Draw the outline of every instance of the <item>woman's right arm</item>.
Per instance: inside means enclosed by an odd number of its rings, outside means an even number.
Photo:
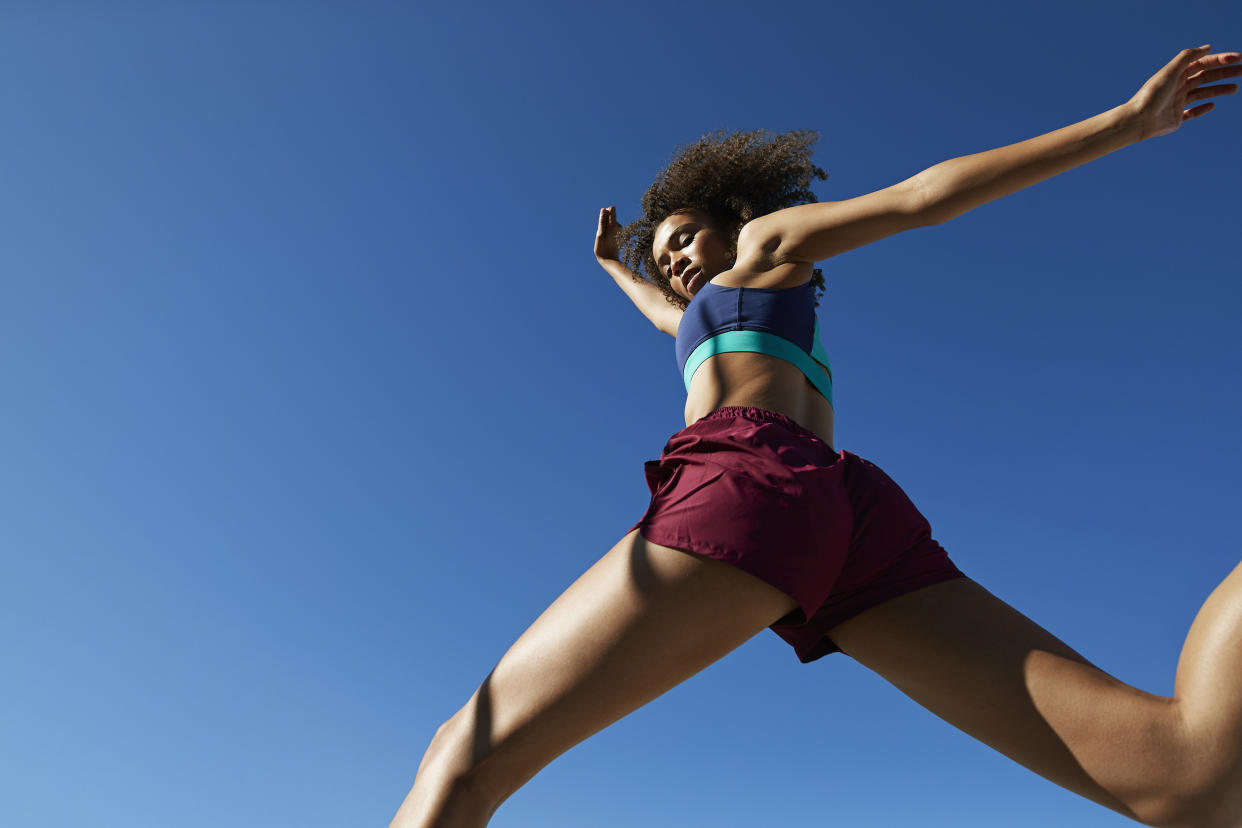
[[[656,328],[675,337],[683,311],[670,303],[661,289],[636,274],[619,260],[619,225],[616,220],[615,207],[601,209],[594,250],[597,261],[612,277],[617,284]]]

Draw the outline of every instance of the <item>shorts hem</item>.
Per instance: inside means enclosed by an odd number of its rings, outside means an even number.
[[[955,580],[964,579],[968,577],[950,562],[951,569],[928,573],[894,584],[863,601],[821,619],[813,618],[809,624],[804,624],[803,635],[799,635],[798,624],[780,625],[788,628],[788,635],[773,627],[775,633],[793,647],[797,656],[802,663],[809,663],[832,653],[843,652],[830,637],[830,631],[839,625],[888,602],[922,589]],[[811,639],[807,633],[819,632],[818,637]]]
[[[646,541],[721,562],[740,570],[776,589],[795,601],[797,606],[793,612],[801,612],[804,618],[810,618],[814,610],[807,601],[788,585],[783,584],[762,566],[755,565],[753,557],[706,542],[678,536],[640,523],[634,527]],[[790,616],[786,615],[775,624]]]

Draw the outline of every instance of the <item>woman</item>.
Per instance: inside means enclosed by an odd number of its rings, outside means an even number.
[[[708,666],[768,626],[789,642],[804,662],[839,650],[872,668],[931,711],[1041,775],[1124,815],[1152,825],[1242,826],[1242,565],[1208,597],[1185,642],[1172,699],[1152,696],[1115,680],[959,572],[932,539],[924,519],[879,468],[833,447],[831,377],[814,322],[815,262],[911,228],[935,224],[1137,141],[1169,133],[1213,108],[1210,97],[1236,91],[1235,84],[1205,85],[1242,74],[1239,53],[1212,54],[1206,46],[1180,53],[1123,105],[1076,124],[1018,144],[944,162],[887,189],[842,202],[814,203],[809,181],[824,174],[809,163],[809,136],[712,135],[681,153],[642,199],[645,217],[624,231],[627,267],[613,207],[601,212],[595,251],[601,265],[656,327],[674,336],[687,387],[686,427],[647,468],[653,502],[639,524],[556,600],[513,645],[465,706],[438,729],[393,825],[409,828],[484,826],[501,803],[556,756]]]

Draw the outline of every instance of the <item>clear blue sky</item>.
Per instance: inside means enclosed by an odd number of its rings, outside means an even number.
[[[384,826],[402,799],[432,731],[464,701],[520,632],[635,521],[647,501],[641,466],[679,426],[684,398],[669,339],[643,321],[590,256],[598,208],[615,203],[624,221],[673,148],[715,128],[818,129],[823,199],[847,198],[890,184],[941,160],[1032,136],[1120,104],[1181,47],[1242,48],[1242,5],[1120,2],[514,4],[324,3],[5,3],[0,9],[0,664],[0,823],[16,826]],[[831,259],[821,321],[837,377],[838,444],[879,462],[906,488],[962,568],[1116,675],[1155,693],[1170,693],[1179,645],[1202,599],[1239,559],[1239,202],[1242,99],[1227,100],[1205,119],[943,225]],[[557,760],[495,815],[496,828],[663,826],[1114,826],[1129,822],[1060,790],[945,725],[842,655],[805,665],[767,631],[712,668]]]

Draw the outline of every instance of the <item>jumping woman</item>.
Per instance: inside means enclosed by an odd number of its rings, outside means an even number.
[[[823,281],[814,263],[908,229],[936,224],[1139,141],[1170,133],[1214,108],[1208,98],[1237,91],[1235,84],[1206,85],[1242,75],[1242,54],[1186,49],[1150,79],[1128,102],[1076,124],[1013,145],[945,161],[891,187],[850,200],[816,203],[809,184],[825,174],[810,162],[811,133],[709,135],[679,153],[643,197],[641,219],[621,229],[612,207],[601,210],[595,244],[596,259],[651,323],[674,338],[687,389],[686,424],[646,468],[652,499],[641,521],[561,595],[512,646],[465,705],[437,729],[393,828],[481,828],[505,800],[561,753],[699,672],[767,627],[787,641],[804,663],[839,650],[875,671],[930,711],[1053,782],[1144,824],[1202,828],[1242,826],[1242,565],[1235,569],[1204,602],[1183,645],[1172,698],[1154,696],[1117,681],[957,570],[902,490],[872,463],[834,448],[831,371],[818,334],[814,306]]]

